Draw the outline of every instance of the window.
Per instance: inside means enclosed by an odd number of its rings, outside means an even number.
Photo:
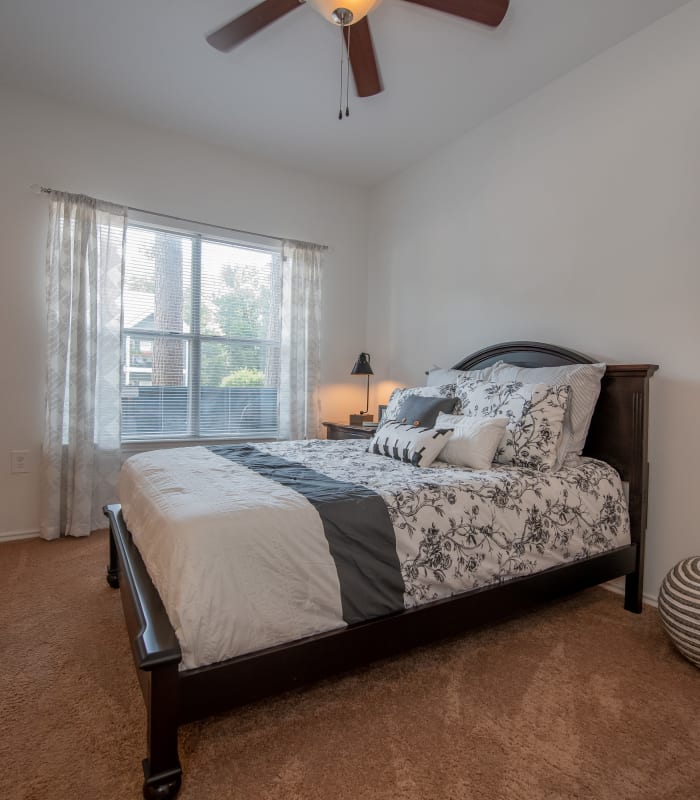
[[[279,429],[278,394],[280,375],[281,296],[281,243],[271,240],[234,241],[217,237],[211,230],[180,231],[139,219],[127,225],[123,301],[121,396],[122,441],[177,439],[254,438],[276,437]]]

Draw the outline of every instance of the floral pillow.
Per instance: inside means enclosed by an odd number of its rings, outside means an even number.
[[[570,386],[553,386],[545,384],[524,384],[516,381],[504,384],[466,379],[457,381],[455,390],[465,417],[504,417],[508,419],[505,433],[496,451],[494,460],[498,463],[519,466],[549,472],[556,464],[559,442],[563,435],[564,425],[570,394]]]

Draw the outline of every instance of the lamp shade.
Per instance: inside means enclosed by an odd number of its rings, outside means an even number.
[[[359,354],[358,358],[353,367],[350,374],[353,375],[374,375],[370,362],[370,354],[363,352]]]

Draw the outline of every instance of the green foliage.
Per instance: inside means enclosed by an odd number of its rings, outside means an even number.
[[[223,265],[217,292],[202,304],[201,323],[203,332],[237,338],[266,338],[268,334],[271,297],[269,283],[260,280],[258,269],[244,264]]]
[[[201,327],[203,334],[220,335],[240,339],[267,339],[270,335],[271,287],[267,281],[261,280],[259,271],[254,267],[243,264],[228,264],[222,267],[218,289],[201,304]],[[240,342],[230,345],[209,341],[203,345],[201,357],[201,381],[203,386],[264,386],[264,372],[267,356],[267,348],[256,343],[247,344]],[[247,383],[232,383],[233,376],[240,376],[240,380],[252,381]]]
[[[236,387],[254,387],[263,386],[265,381],[265,375],[261,370],[244,367],[236,370],[225,377],[221,381],[220,386],[225,388]]]

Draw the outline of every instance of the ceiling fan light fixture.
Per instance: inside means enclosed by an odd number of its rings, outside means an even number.
[[[343,26],[347,26],[352,24],[354,17],[353,12],[346,8],[337,8],[333,11],[332,20],[336,25]]]
[[[367,14],[380,4],[381,0],[342,0],[342,5],[338,5],[338,0],[307,0],[307,3],[312,7],[326,20],[336,25],[351,25],[356,23],[363,19]]]
[[[369,97],[379,94],[383,89],[367,15],[380,4],[382,0],[259,0],[256,5],[208,35],[206,39],[211,46],[222,52],[229,52],[258,32],[307,2],[326,20],[340,29],[341,65],[341,101],[338,115],[342,119],[343,84],[345,86],[345,116],[349,115],[348,99],[349,87],[349,73],[352,68],[358,97]],[[510,0],[404,0],[412,3],[497,28],[508,11]],[[343,81],[343,71],[347,75]]]

